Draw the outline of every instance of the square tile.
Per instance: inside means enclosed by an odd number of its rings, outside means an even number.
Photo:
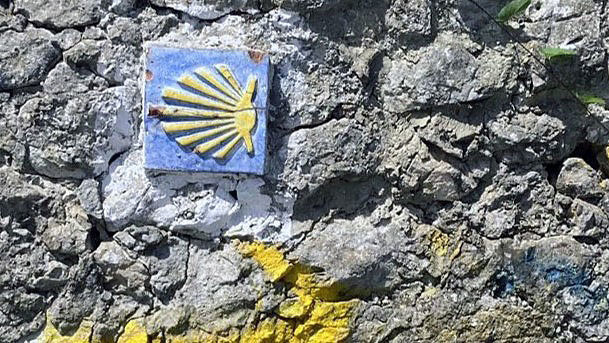
[[[242,50],[186,49],[151,45],[146,48],[146,67],[144,103],[143,109],[145,130],[144,147],[146,168],[158,170],[225,173],[230,172],[252,173],[260,175],[264,173],[266,154],[267,108],[270,68],[269,57],[259,52]]]

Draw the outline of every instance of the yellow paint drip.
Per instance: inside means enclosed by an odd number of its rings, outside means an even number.
[[[164,341],[160,335],[148,333],[144,325],[144,318],[131,320],[125,325],[123,332],[119,337],[117,343],[159,343],[163,341],[167,343],[334,343],[343,342],[349,337],[350,331],[349,325],[355,308],[358,304],[358,300],[340,301],[340,294],[343,288],[340,284],[319,281],[310,267],[287,261],[277,248],[259,243],[245,243],[238,246],[244,255],[252,258],[261,266],[271,281],[276,282],[281,281],[290,286],[290,292],[296,296],[283,302],[277,309],[276,313],[242,329],[235,328],[229,333],[213,333],[197,330],[189,330],[180,334],[164,333]],[[92,334],[92,323],[85,320],[72,336],[62,336],[48,320],[44,333],[44,343],[108,343],[113,341],[90,341]],[[256,312],[263,316],[268,314],[259,313],[261,306],[257,305]]]
[[[224,337],[200,331],[192,331],[179,335],[165,334],[165,342],[168,343],[240,343],[240,336],[237,334],[226,337]]]
[[[277,281],[284,277],[293,266],[289,262],[285,260],[282,253],[277,249],[272,249],[266,248],[263,244],[254,243],[250,244],[241,244],[239,247],[240,251],[247,257],[253,258],[262,267],[273,282]]]
[[[92,329],[92,323],[87,321],[82,321],[78,329],[71,335],[62,336],[51,322],[50,318],[47,315],[47,320],[45,328],[43,332],[43,336],[42,341],[45,343],[90,343],[89,337],[91,337]]]
[[[449,236],[442,232],[436,229],[435,229],[429,233],[428,237],[431,243],[431,250],[438,256],[446,256],[448,253],[450,241]]]
[[[290,291],[296,295],[297,299],[289,299],[280,305],[277,312],[281,318],[286,318],[263,323],[242,337],[244,342],[256,342],[264,338],[260,342],[289,343],[316,343],[341,342],[348,338],[350,332],[349,325],[350,319],[357,304],[357,300],[347,301],[338,301],[343,287],[336,283],[320,282],[310,267],[299,264],[293,264],[285,260],[282,253],[274,246],[266,246],[261,243],[243,243],[239,247],[243,254],[258,262],[272,281],[282,281],[291,286]],[[275,334],[279,326],[281,331],[293,327],[293,332],[279,336]]]
[[[130,320],[126,325],[123,333],[119,338],[117,343],[148,343],[148,335],[144,326],[137,320]]]

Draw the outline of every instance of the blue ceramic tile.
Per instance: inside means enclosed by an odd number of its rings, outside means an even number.
[[[266,150],[267,102],[269,87],[269,57],[256,52],[237,50],[206,50],[173,48],[151,45],[147,50],[144,117],[145,131],[145,168],[161,170],[226,173],[231,172],[251,173],[260,175],[264,173]]]

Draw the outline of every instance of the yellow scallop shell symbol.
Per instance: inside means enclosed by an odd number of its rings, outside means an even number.
[[[163,89],[162,95],[166,102],[187,105],[150,105],[148,115],[160,117],[162,127],[166,133],[174,135],[177,142],[182,146],[192,148],[194,152],[202,154],[216,150],[213,154],[213,158],[224,159],[236,148],[238,143],[243,140],[248,153],[252,154],[254,150],[251,132],[256,124],[257,114],[253,104],[253,99],[257,84],[256,76],[250,75],[244,91],[228,66],[223,64],[214,65],[215,73],[204,67],[196,69],[194,75],[186,74],[180,77],[178,81],[184,89],[168,87]]]

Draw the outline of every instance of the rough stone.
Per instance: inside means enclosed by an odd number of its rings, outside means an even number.
[[[553,0],[533,2],[526,11],[499,26],[469,1],[451,0],[258,0],[107,0],[72,1],[0,0],[0,314],[0,342],[15,343],[57,341],[116,342],[412,342],[603,342],[609,340],[609,239],[609,192],[607,148],[609,113],[602,105],[589,105],[588,112],[561,86],[607,98],[607,54],[609,23],[603,0]],[[146,172],[141,162],[143,54],[149,43],[189,48],[254,49],[266,52],[272,64],[268,113],[268,171],[262,176]],[[576,50],[574,58],[548,61],[555,73],[554,78],[516,40],[534,54],[544,46]],[[507,1],[477,0],[494,17]]]
[[[388,61],[381,72],[385,80],[382,84],[381,95],[385,101],[385,107],[388,111],[397,112],[402,112],[415,109],[426,109],[430,107],[472,102],[488,98],[509,84],[510,58],[493,51],[485,53],[484,56],[475,57],[474,54],[478,47],[468,43],[467,38],[450,36],[442,36],[435,44],[421,51],[413,52],[413,56]]]
[[[78,193],[77,194],[81,205],[85,212],[89,215],[95,217],[93,218],[101,219],[102,215],[102,205],[99,192],[99,184],[96,180],[92,179],[87,179],[82,181],[78,189]]]
[[[68,0],[62,0],[49,7],[45,1],[37,0],[16,0],[14,3],[16,13],[22,13],[27,17],[29,21],[41,26],[57,29],[67,28],[82,27],[97,23],[100,21],[108,2],[105,0],[80,1]]]
[[[384,224],[380,217],[390,221],[393,216],[391,212],[378,208],[370,217],[351,220],[337,219],[325,225],[316,225],[312,233],[288,256],[311,266],[323,269],[328,275],[347,287],[350,293],[369,294],[373,292],[387,291],[400,283],[401,278],[415,278],[420,274],[426,263],[413,256],[409,256],[407,252],[416,250],[407,246],[413,245],[414,240],[406,235],[409,224],[400,222]]]
[[[36,176],[24,176],[4,165],[0,170],[0,217],[2,222],[0,232],[0,250],[4,258],[0,266],[0,288],[3,297],[0,303],[0,341],[15,342],[40,330],[44,323],[44,311],[48,303],[42,294],[57,294],[63,285],[69,283],[68,266],[56,256],[46,242],[41,241],[41,237],[53,227],[64,225],[69,228],[79,221],[74,193],[68,189]],[[86,248],[84,241],[76,242],[77,237],[67,237],[64,231],[51,238],[57,247],[66,247],[70,245],[80,252]],[[66,212],[64,206],[68,208]]]
[[[89,87],[95,88],[104,87],[104,82],[90,74],[79,74],[64,63],[60,63],[50,74],[43,86],[50,94],[30,99],[22,106],[16,120],[27,123],[24,129],[18,130],[17,137],[28,145],[30,163],[33,169],[44,175],[57,178],[61,177],[84,178],[88,176],[96,176],[107,170],[109,160],[115,155],[127,149],[131,143],[134,119],[132,110],[136,107],[137,93],[133,85],[108,88],[86,93]]]
[[[60,52],[55,44],[53,36],[50,32],[42,29],[29,29],[22,32],[8,31],[0,35],[0,90],[7,90],[29,86],[36,85],[45,79],[45,75],[60,58]]]
[[[168,174],[155,176],[147,174],[143,166],[141,149],[122,156],[111,167],[108,177],[102,182],[105,220],[110,231],[117,231],[131,224],[142,224],[159,226],[174,231],[205,238],[216,237],[231,228],[230,236],[253,235],[263,238],[279,237],[288,233],[281,229],[290,229],[281,225],[286,219],[279,210],[281,203],[277,204],[264,192],[262,180],[200,175]],[[283,197],[278,197],[277,201],[281,202]]]
[[[192,16],[205,20],[211,20],[216,19],[229,13],[235,11],[241,11],[256,12],[255,3],[251,0],[217,0],[213,1],[199,0],[192,1],[178,0],[152,0],[151,3],[156,6],[171,8],[185,13]]]
[[[579,158],[570,158],[564,161],[562,169],[559,174],[557,179],[556,186],[557,191],[558,191],[573,198],[579,198],[591,200],[598,200],[603,196],[604,192],[601,186],[601,179],[597,171],[592,168],[583,160]]]

